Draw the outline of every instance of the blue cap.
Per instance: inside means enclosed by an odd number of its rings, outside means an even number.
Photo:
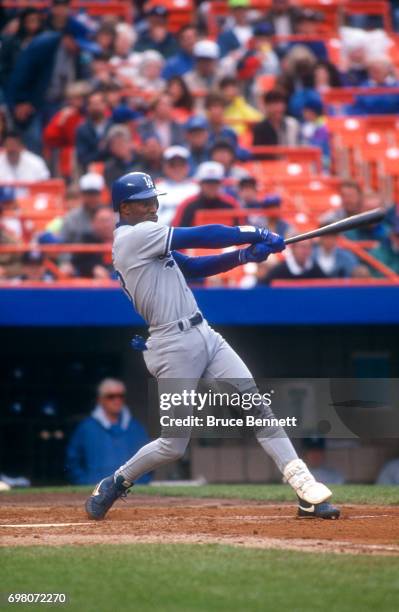
[[[63,31],[63,33],[73,37],[76,43],[82,51],[85,51],[93,55],[100,55],[102,52],[101,46],[89,38],[92,32],[90,30],[86,25],[74,18],[70,17],[67,22],[66,26]]]
[[[140,113],[124,105],[119,105],[113,109],[112,116],[112,121],[115,123],[123,123],[128,121],[135,120],[141,116]]]
[[[198,116],[193,116],[186,122],[184,127],[188,131],[203,129],[205,130],[208,129],[208,122],[206,118],[200,115],[196,115]]]
[[[3,185],[1,186],[0,187],[0,204],[6,203],[7,202],[11,202],[15,201],[16,197],[15,188],[11,186],[7,185]]]
[[[124,202],[130,202],[147,199],[161,195],[165,195],[165,193],[159,192],[155,187],[152,177],[146,173],[140,172],[130,172],[117,179],[112,185],[112,203],[114,211],[118,212],[120,205]]]

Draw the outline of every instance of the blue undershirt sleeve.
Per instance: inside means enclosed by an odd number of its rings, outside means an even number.
[[[194,227],[172,228],[170,243],[171,250],[178,250],[188,248],[223,248],[231,246],[247,244],[254,244],[263,241],[262,229],[250,226],[240,226],[232,227],[223,225],[214,224],[210,225],[200,226]]]
[[[186,279],[201,278],[216,275],[234,268],[241,264],[239,257],[239,249],[231,252],[216,255],[197,257],[189,257],[175,251],[171,252],[173,257]]]

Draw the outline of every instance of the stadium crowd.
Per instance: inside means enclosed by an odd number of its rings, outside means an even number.
[[[54,282],[58,278],[114,278],[109,248],[116,219],[110,205],[109,189],[115,178],[129,171],[147,171],[166,195],[160,197],[159,222],[187,226],[197,224],[200,211],[231,211],[230,222],[268,225],[275,231],[287,237],[301,230],[301,210],[288,205],[288,194],[274,185],[266,187],[280,158],[279,147],[314,147],[321,153],[322,178],[337,175],[325,94],[333,88],[362,88],[362,94],[342,106],[343,115],[364,117],[398,114],[399,110],[399,79],[390,49],[391,39],[376,20],[361,14],[337,31],[341,52],[339,61],[333,61],[327,42],[322,3],[319,12],[284,0],[273,0],[269,9],[252,9],[249,0],[228,0],[227,14],[219,19],[216,34],[210,27],[210,2],[197,2],[193,19],[171,32],[168,8],[157,2],[133,2],[131,22],[112,16],[94,17],[82,10],[74,10],[68,0],[52,0],[47,9],[0,9],[0,245],[30,245],[25,253],[0,251],[0,278],[14,283],[22,280]],[[291,246],[284,254],[250,270],[238,282],[248,287],[281,279],[365,278],[384,275],[384,266],[399,274],[399,225],[395,189],[389,197],[369,178],[347,169],[337,180],[335,208],[326,200],[323,210],[310,210],[309,224],[324,223],[383,205],[388,210],[384,223],[346,233],[344,244],[334,236]],[[29,184],[43,183],[42,195],[53,179],[63,179],[62,203],[37,216],[40,205],[28,207],[32,199]],[[71,244],[100,245],[103,249],[46,254],[38,246]],[[384,265],[377,268],[361,257],[352,243],[367,245],[369,256]],[[278,147],[263,155],[263,170],[259,171],[258,147]]]

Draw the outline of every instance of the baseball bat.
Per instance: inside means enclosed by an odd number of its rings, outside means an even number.
[[[288,238],[285,242],[286,245],[325,235],[330,235],[346,231],[365,225],[381,221],[385,215],[385,210],[382,208],[377,208],[366,212],[354,215],[316,229]]]

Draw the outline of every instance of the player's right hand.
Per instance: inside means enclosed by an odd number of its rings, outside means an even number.
[[[285,246],[283,241],[283,248],[281,248],[281,245],[273,244],[268,245],[266,242],[262,242],[250,246],[245,249],[240,250],[239,257],[241,263],[244,264],[252,262],[259,263],[265,261],[270,254],[283,250]],[[276,234],[273,235],[277,236]],[[277,237],[281,238],[280,236]]]

